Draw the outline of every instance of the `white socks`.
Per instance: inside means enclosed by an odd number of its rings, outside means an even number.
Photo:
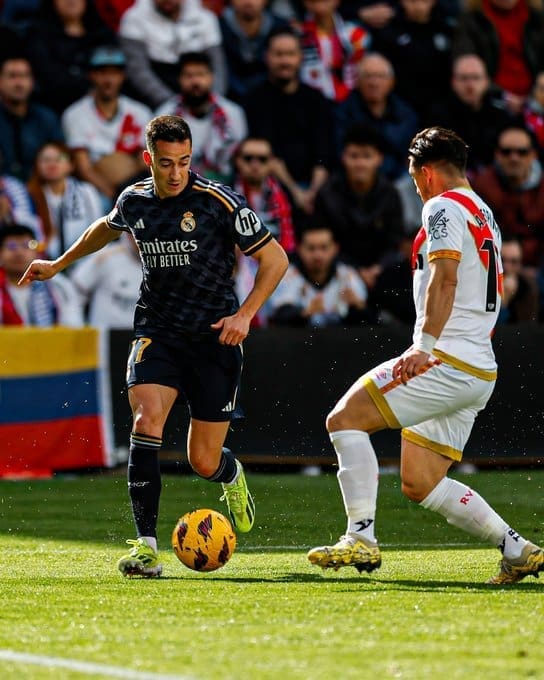
[[[365,538],[368,542],[375,543],[374,526],[378,485],[378,462],[368,434],[359,430],[340,430],[330,434],[330,438],[336,452],[339,464],[339,469],[337,475],[348,520],[347,534],[357,534]]]
[[[478,493],[461,483],[445,476],[420,504],[424,508],[437,512],[446,518],[447,522],[477,537],[498,547],[507,559],[515,559],[519,557],[527,542],[509,527]]]

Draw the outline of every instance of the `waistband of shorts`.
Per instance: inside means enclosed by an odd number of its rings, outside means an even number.
[[[440,350],[435,348],[432,353],[435,356],[443,362],[459,370],[485,381],[491,382],[497,380],[497,369],[491,370],[478,368]]]

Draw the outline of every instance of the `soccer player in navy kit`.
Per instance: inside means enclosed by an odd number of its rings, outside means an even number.
[[[157,116],[147,124],[144,157],[152,176],[123,190],[110,214],[94,222],[67,251],[54,261],[35,260],[21,278],[21,282],[48,279],[80,258],[98,250],[128,230],[137,242],[143,268],[143,279],[134,318],[134,339],[128,361],[127,384],[133,418],[128,469],[128,486],[137,535],[128,554],[121,558],[118,566],[123,575],[159,576],[162,570],[157,551],[156,531],[161,485],[159,458],[164,423],[178,395],[187,401],[191,414],[187,448],[190,465],[202,478],[221,483],[235,530],[249,532],[254,522],[254,506],[241,465],[223,445],[236,404],[242,361],[241,343],[247,336],[251,319],[275,288],[287,269],[287,256],[243,198],[229,188],[191,172],[191,132],[185,121],[177,116]],[[235,245],[259,262],[254,287],[240,306],[235,296],[232,275],[235,259]]]

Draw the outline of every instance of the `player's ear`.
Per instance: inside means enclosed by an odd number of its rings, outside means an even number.
[[[142,154],[143,158],[145,164],[149,167],[151,166],[152,160],[150,152],[146,149],[144,149]]]

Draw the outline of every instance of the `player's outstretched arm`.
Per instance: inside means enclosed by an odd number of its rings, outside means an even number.
[[[87,228],[77,241],[55,260],[49,261],[50,260],[37,259],[32,262],[18,282],[19,285],[36,280],[45,280],[51,278],[57,273],[61,271],[80,258],[99,250],[108,243],[119,237],[120,233],[110,228],[107,223],[105,218],[103,217],[97,220]]]
[[[252,289],[236,314],[221,319],[211,326],[216,330],[221,330],[219,340],[222,344],[235,345],[243,341],[249,332],[249,327],[252,319],[259,309],[273,292],[282,278],[288,266],[288,259],[283,248],[273,239],[251,256],[258,260],[258,269]]]

